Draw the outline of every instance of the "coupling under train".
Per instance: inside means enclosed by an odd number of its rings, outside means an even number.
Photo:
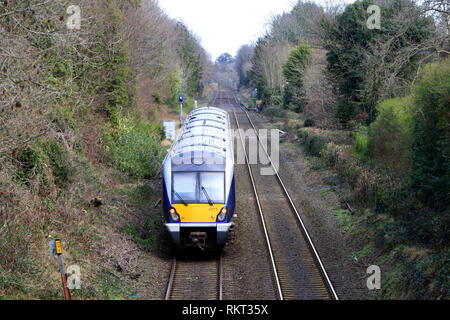
[[[228,113],[224,110],[212,107],[198,108],[190,113],[183,125],[163,164],[163,187],[162,208],[166,221],[165,225],[168,231],[170,240],[175,244],[177,248],[198,247],[205,249],[222,247],[227,241],[232,224],[235,207],[235,190],[233,145],[230,127],[230,119]]]

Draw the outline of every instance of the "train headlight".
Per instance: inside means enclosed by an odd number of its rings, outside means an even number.
[[[171,217],[174,222],[178,222],[180,221],[180,217],[179,216],[174,208],[171,208],[169,211]]]
[[[219,222],[223,222],[225,220],[227,212],[227,208],[222,208],[220,212],[217,216],[217,221]]]

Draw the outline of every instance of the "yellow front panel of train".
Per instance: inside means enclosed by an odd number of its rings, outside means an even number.
[[[212,207],[208,204],[190,204],[186,206],[182,204],[176,204],[172,206],[176,209],[176,210],[180,217],[180,221],[183,223],[207,223],[216,222],[217,216],[222,208],[226,205],[224,204],[214,204]]]

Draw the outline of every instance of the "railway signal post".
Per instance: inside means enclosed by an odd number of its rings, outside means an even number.
[[[58,262],[59,264],[61,277],[65,296],[66,301],[67,300],[71,300],[70,290],[69,289],[67,285],[67,275],[64,270],[64,265],[62,257],[62,253],[61,240],[57,239],[49,241],[49,245],[50,253],[53,257],[55,254],[58,258]]]
[[[180,104],[180,128],[182,127],[183,121],[183,107],[184,95],[179,94],[181,95],[178,96],[178,100]]]

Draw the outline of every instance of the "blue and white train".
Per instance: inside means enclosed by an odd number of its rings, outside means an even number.
[[[166,225],[171,241],[179,248],[196,246],[202,249],[220,247],[226,243],[232,224],[235,206],[234,154],[230,126],[230,119],[227,112],[218,108],[208,107],[194,110],[186,119],[176,140],[169,152],[163,164],[163,187],[162,208],[166,221]]]

